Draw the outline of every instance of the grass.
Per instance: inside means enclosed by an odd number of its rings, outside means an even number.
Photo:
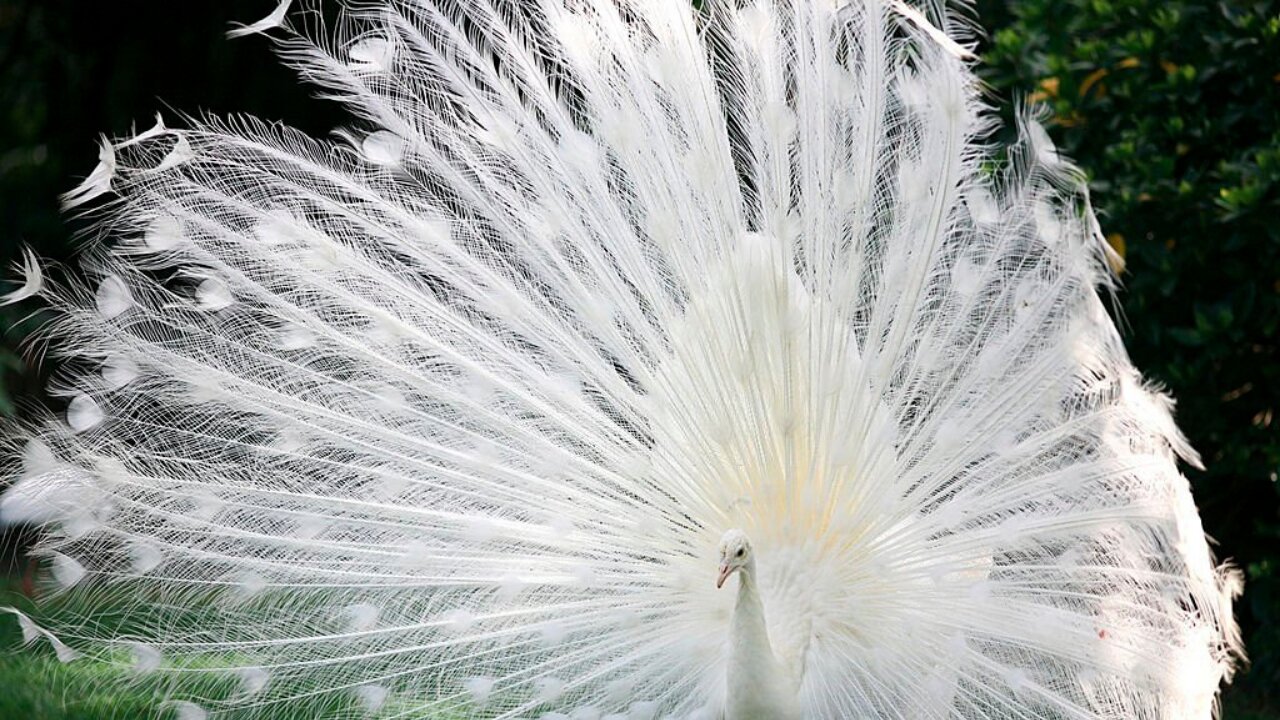
[[[47,646],[27,649],[21,648],[21,635],[15,618],[5,613],[0,619],[0,706],[0,718],[28,718],[43,720],[95,720],[155,717],[158,706],[164,699],[158,688],[125,684],[129,677],[119,669],[100,663],[60,663]],[[9,588],[0,590],[0,607],[16,607],[26,610],[31,606],[30,600]]]
[[[117,670],[99,665],[64,665],[42,653],[6,654],[0,662],[0,717],[48,720],[95,720],[154,717],[163,698],[158,692],[137,686],[127,690],[121,683],[125,680]]]
[[[132,720],[142,718],[179,718],[169,701],[187,695],[173,692],[175,674],[162,672],[139,676],[130,669],[131,657],[126,650],[99,660],[83,659],[64,664],[58,661],[48,643],[41,641],[24,648],[16,619],[8,613],[0,613],[0,719],[65,720]],[[355,697],[326,695],[305,701],[296,700],[256,709],[252,716],[261,720],[306,720],[365,717]],[[110,591],[77,592],[48,605],[73,614],[101,619],[103,627],[128,632],[120,618],[129,614],[126,609],[137,607],[137,597],[125,593]],[[198,674],[196,693],[210,701],[233,698],[239,690],[238,680],[223,673]],[[0,576],[0,607],[15,607],[39,622],[46,603],[38,609],[31,599],[16,591],[16,585]],[[166,665],[166,669],[196,670],[245,665],[234,656],[225,654],[183,659],[180,665]],[[381,710],[390,714],[418,707],[411,698],[393,698]],[[191,691],[193,675],[187,674],[182,688]],[[450,720],[450,715],[434,715],[431,720]],[[194,614],[185,622],[200,622]]]

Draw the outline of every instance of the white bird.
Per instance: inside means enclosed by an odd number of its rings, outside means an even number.
[[[729,661],[726,674],[726,701],[725,716],[731,718],[773,718],[784,720],[801,717],[798,695],[800,682],[803,676],[803,649],[787,661],[777,656],[769,639],[767,623],[759,591],[754,553],[749,540],[741,530],[731,529],[722,539],[720,547],[720,569],[716,584],[719,589],[729,576],[736,573],[739,579],[738,590],[729,631]]]
[[[963,25],[939,3],[887,1],[409,0],[355,5],[332,36],[311,40],[291,27],[288,2],[248,30],[274,33],[288,62],[350,108],[357,121],[327,142],[247,118],[155,127],[129,140],[102,143],[99,165],[67,203],[100,202],[102,241],[84,269],[96,287],[29,281],[11,298],[37,292],[62,313],[49,332],[54,347],[99,371],[62,378],[69,414],[28,428],[58,472],[81,478],[97,500],[91,517],[53,523],[43,545],[59,582],[92,599],[103,586],[137,592],[129,612],[94,613],[92,601],[24,620],[24,633],[92,661],[122,663],[165,677],[165,708],[185,718],[237,708],[331,716],[649,720],[660,718],[1207,718],[1241,650],[1230,608],[1239,579],[1213,560],[1177,458],[1198,462],[1171,419],[1171,402],[1140,379],[1096,290],[1114,285],[1083,179],[1030,120],[1004,162],[985,143],[994,122],[979,100]]]

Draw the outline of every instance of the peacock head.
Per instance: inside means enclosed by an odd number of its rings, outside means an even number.
[[[748,538],[744,532],[738,529],[731,529],[722,536],[719,549],[720,563],[716,587],[720,589],[731,574],[749,567],[753,562],[753,548]]]

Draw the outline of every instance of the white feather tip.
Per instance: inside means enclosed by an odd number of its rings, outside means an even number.
[[[970,50],[961,45],[932,23],[919,10],[900,0],[894,0],[889,4],[890,8],[902,18],[923,32],[944,50],[960,60],[969,61],[976,59],[976,55]]]
[[[23,276],[23,284],[18,288],[0,297],[0,305],[11,304],[32,297],[40,293],[44,286],[44,279],[38,257],[28,248],[24,248],[22,261],[20,265],[14,265]]]
[[[99,149],[99,163],[87,178],[75,188],[62,196],[62,202],[64,209],[71,209],[86,203],[99,196],[111,191],[111,184],[117,168],[114,147],[105,135],[100,138]]]
[[[283,26],[291,4],[293,0],[282,0],[270,14],[259,21],[246,25],[234,22],[235,27],[227,32],[227,38],[237,38],[265,32]]]

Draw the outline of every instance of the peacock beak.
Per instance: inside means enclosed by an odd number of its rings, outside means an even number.
[[[718,577],[716,583],[716,588],[720,589],[729,576],[731,575],[734,569],[727,563],[725,563],[720,566]]]

